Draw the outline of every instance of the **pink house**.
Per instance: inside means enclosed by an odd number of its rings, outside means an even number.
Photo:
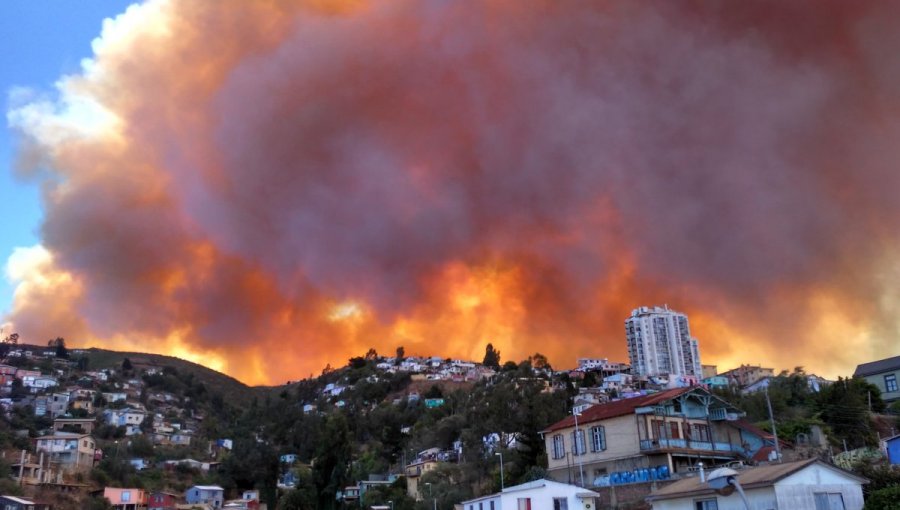
[[[104,496],[116,510],[141,510],[147,508],[147,496],[145,491],[141,489],[127,488],[112,488],[108,487],[104,489]]]

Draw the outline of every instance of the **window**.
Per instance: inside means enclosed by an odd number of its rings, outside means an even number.
[[[565,456],[565,452],[564,437],[560,434],[556,434],[558,435],[553,436],[553,459],[560,459]]]
[[[553,498],[553,510],[568,510],[567,499],[565,498]]]
[[[602,426],[596,426],[591,428],[591,446],[593,452],[597,452],[602,451],[606,449],[605,432],[605,428]]]
[[[670,433],[669,438],[675,439],[679,439],[680,437],[680,427],[678,422],[669,422]]]
[[[717,499],[706,499],[704,500],[699,500],[695,501],[695,510],[718,510]]]
[[[815,510],[845,510],[843,499],[841,493],[814,493]]]
[[[709,426],[702,424],[693,424],[691,427],[691,439],[697,441],[710,442],[711,440]]]
[[[490,510],[495,510],[495,501],[491,500],[489,503]]]
[[[885,386],[886,392],[897,392],[898,388],[897,379],[895,374],[884,375]]]
[[[582,429],[578,429],[577,431],[573,431],[573,456],[582,455],[586,454],[585,435],[585,431]]]
[[[126,502],[130,501],[130,491],[122,491],[120,499],[122,502]]]
[[[483,510],[483,502],[479,502],[479,510]]]
[[[531,503],[531,499],[529,498],[518,498],[517,501],[517,509],[520,510],[532,510]]]

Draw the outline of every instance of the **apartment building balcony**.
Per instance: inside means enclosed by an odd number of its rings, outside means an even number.
[[[673,453],[692,453],[708,455],[735,457],[744,452],[740,445],[734,445],[730,443],[724,442],[698,441],[686,439],[648,439],[640,441],[640,450],[645,453],[662,452]]]

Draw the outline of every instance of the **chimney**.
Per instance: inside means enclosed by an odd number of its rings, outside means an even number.
[[[702,462],[698,462],[700,478],[701,483],[705,483],[706,482],[706,478],[704,468],[704,466]]]

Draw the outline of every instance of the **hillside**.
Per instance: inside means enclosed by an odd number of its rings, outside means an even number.
[[[144,353],[115,351],[97,348],[84,349],[88,359],[88,366],[90,370],[98,370],[106,368],[119,368],[127,357],[136,368],[161,368],[168,366],[175,368],[179,373],[192,374],[197,381],[201,382],[208,388],[228,397],[235,404],[244,405],[249,403],[254,396],[260,397],[269,388],[263,387],[250,387],[234,378],[199,364],[179,358],[165,355]]]

